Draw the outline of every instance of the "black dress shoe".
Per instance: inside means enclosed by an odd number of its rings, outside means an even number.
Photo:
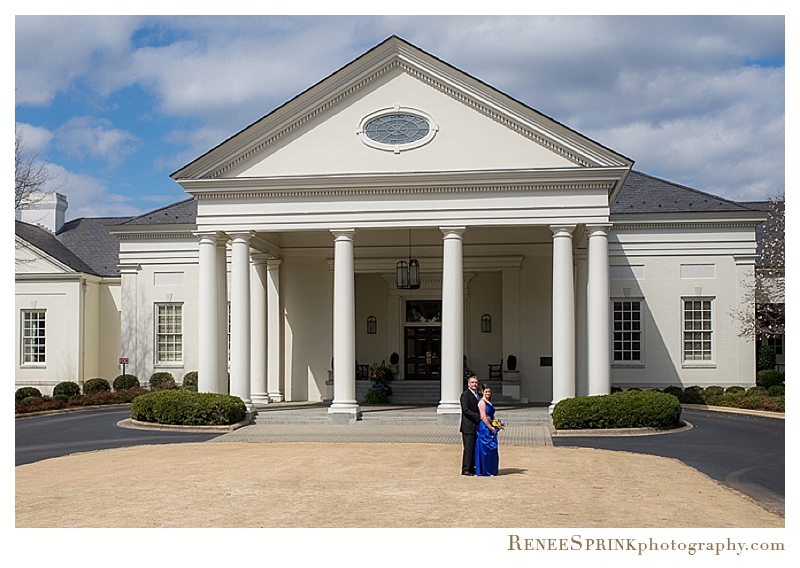
[[[468,476],[475,476],[475,474],[471,472],[467,471],[462,471],[461,475]]]

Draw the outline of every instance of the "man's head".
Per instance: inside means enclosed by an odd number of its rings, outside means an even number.
[[[468,388],[473,391],[477,391],[478,385],[478,380],[477,376],[472,375],[468,380]]]

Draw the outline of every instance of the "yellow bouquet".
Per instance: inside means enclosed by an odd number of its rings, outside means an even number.
[[[500,420],[496,418],[492,420],[491,425],[497,430],[499,430],[505,428],[505,424],[500,421]]]

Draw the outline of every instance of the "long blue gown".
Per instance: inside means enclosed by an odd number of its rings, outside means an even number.
[[[498,475],[499,461],[497,431],[493,434],[481,419],[478,424],[475,451],[475,455],[476,475],[483,476]],[[494,419],[495,409],[491,403],[486,402],[486,414],[490,422]]]

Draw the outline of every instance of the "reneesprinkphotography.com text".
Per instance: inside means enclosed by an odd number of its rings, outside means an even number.
[[[508,551],[597,551],[634,552],[638,555],[654,552],[684,552],[690,555],[710,552],[715,555],[732,554],[739,556],[746,552],[766,552],[785,551],[784,542],[743,542],[730,539],[700,542],[688,542],[672,539],[668,540],[627,538],[586,538],[578,534],[563,538],[528,538],[514,534],[508,534]]]

